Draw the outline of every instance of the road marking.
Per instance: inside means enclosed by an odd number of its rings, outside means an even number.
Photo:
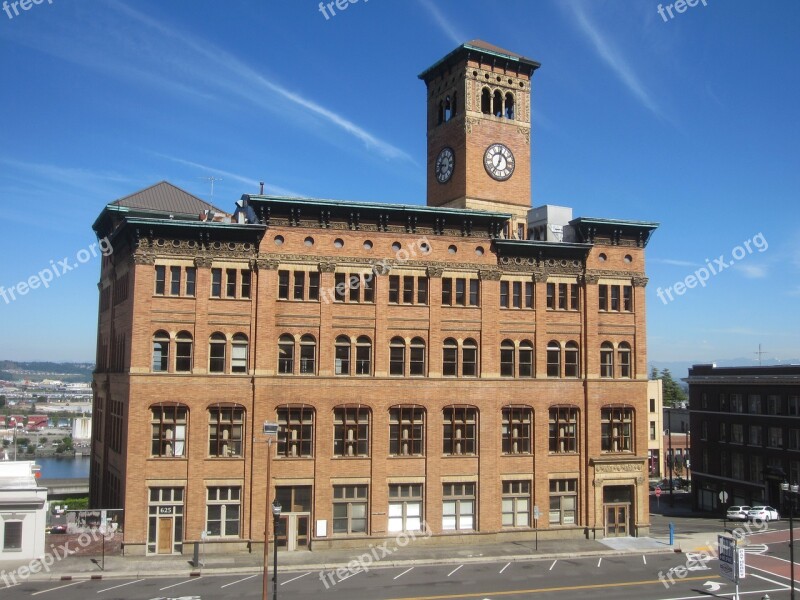
[[[784,586],[785,589],[790,589],[791,585],[784,584],[753,573],[751,573],[752,576],[761,579],[770,583],[774,585]],[[754,567],[749,567],[752,568]]]
[[[159,591],[161,591],[175,587],[188,583],[192,581],[196,581],[200,579],[202,579],[202,577],[198,577],[184,581],[168,586],[159,589]]]
[[[450,577],[452,575],[464,566],[463,564],[457,567],[446,576]]]
[[[245,578],[225,584],[221,586],[220,585],[220,589],[223,589],[229,586],[234,585],[261,575],[262,574],[254,574],[256,575],[249,576]]]
[[[413,570],[414,567],[412,567],[408,569],[399,574],[393,578],[395,580],[404,575],[412,570]]]
[[[339,578],[339,582],[345,581],[346,580],[360,573],[366,571],[362,571],[359,567],[359,570],[352,572],[344,577]]]
[[[599,568],[601,564],[602,560],[602,556],[601,559],[600,557],[597,564],[597,568]]]
[[[645,555],[642,555],[643,563],[646,565],[647,564],[646,557]]]
[[[76,585],[83,582],[84,581],[77,581],[72,583],[57,587],[32,593],[31,595],[34,596],[45,593],[62,589]]]
[[[119,588],[136,583],[143,581],[144,581],[144,579],[140,579],[138,580],[137,580],[107,588],[98,591],[97,594],[101,593]]]
[[[307,572],[303,574],[288,580],[281,583],[279,584],[282,586],[297,580],[310,574],[312,572]],[[254,575],[251,577],[255,577],[258,575]]]
[[[778,577],[784,579],[790,580],[790,577],[781,575],[767,570],[755,567],[751,565],[747,565],[747,571],[753,570],[757,570],[762,572],[767,573],[775,577]],[[772,582],[781,585],[786,585],[779,582]],[[789,585],[787,585],[787,588],[792,587]],[[757,576],[756,573],[752,575]],[[775,558],[774,556],[770,558]]]
[[[451,600],[469,598],[483,598],[495,596],[511,596],[516,595],[549,593],[567,591],[574,591],[600,589],[607,589],[619,587],[629,587],[653,585],[663,585],[662,581],[658,579],[640,581],[596,584],[545,588],[541,588],[518,590],[486,591],[479,593],[465,593],[446,595],[405,597],[401,598],[395,598],[390,600]],[[683,582],[701,580],[709,580],[708,576],[702,577],[687,577],[682,579]],[[698,596],[693,596],[691,598],[697,598]],[[711,578],[720,578],[718,576]],[[701,598],[706,596],[699,596]]]
[[[499,574],[502,574],[508,567],[512,563],[508,562],[499,572]]]
[[[557,562],[557,558],[556,561],[555,559],[548,570],[551,571]]]

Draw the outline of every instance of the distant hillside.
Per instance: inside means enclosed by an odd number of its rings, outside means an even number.
[[[95,367],[94,363],[65,363],[43,362],[20,362],[5,360],[0,360],[0,379],[19,381],[23,380],[40,381],[46,379],[54,379],[69,382],[91,382],[92,373]]]

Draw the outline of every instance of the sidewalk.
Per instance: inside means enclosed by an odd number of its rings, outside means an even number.
[[[380,545],[372,552],[371,568],[442,564],[460,564],[490,560],[513,562],[520,561],[652,553],[671,553],[675,551],[667,544],[651,538],[619,538],[613,542],[586,540],[540,540],[537,552],[534,540],[470,546],[460,545],[409,545],[402,548],[394,548],[387,556],[381,556]],[[54,563],[47,572],[39,572],[26,578],[30,581],[84,579],[134,578],[168,576],[186,577],[215,574],[245,575],[262,572],[263,555],[259,553],[246,554],[209,554],[201,558],[202,566],[194,567],[191,555],[148,557],[106,556],[103,571],[100,557],[70,556]],[[370,552],[370,548],[356,549],[285,552],[278,552],[279,572],[333,570],[343,567]],[[1,562],[0,573],[14,573],[21,566],[30,566],[29,562]],[[273,557],[270,552],[269,561],[271,568]]]

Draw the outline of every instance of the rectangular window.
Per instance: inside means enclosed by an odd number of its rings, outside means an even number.
[[[633,409],[629,408],[603,408],[601,411],[601,449],[605,452],[633,452]]]
[[[510,308],[509,298],[510,292],[509,288],[510,286],[510,281],[500,281],[500,304],[501,308]]]
[[[443,454],[450,456],[475,455],[477,448],[476,440],[477,428],[477,410],[469,407],[446,407],[443,412],[444,419],[443,434]]]
[[[177,266],[170,266],[170,295],[175,296],[180,296],[181,280],[181,267]]]
[[[237,487],[208,487],[207,492],[207,511],[206,530],[211,537],[238,537],[240,530],[241,489]]]
[[[305,271],[294,271],[294,277],[293,296],[294,300],[304,300],[305,294]]]
[[[623,286],[623,310],[626,312],[633,312],[632,288],[631,286]]]
[[[768,446],[772,448],[783,448],[783,429],[780,427],[768,427]]]
[[[3,540],[3,551],[22,551],[22,535],[23,523],[20,521],[4,521]]]
[[[219,268],[212,268],[211,271],[211,296],[215,298],[221,298],[222,290],[222,270]]]
[[[187,267],[186,270],[185,293],[186,296],[195,296],[196,290],[196,267]]]
[[[308,294],[308,300],[313,301],[319,301],[320,276],[320,272],[312,271],[308,273],[308,283],[309,287]]]
[[[334,277],[335,284],[334,288],[335,292],[334,301],[337,302],[344,302],[346,297],[346,290],[347,286],[346,281],[346,273],[335,273],[335,279]]]
[[[422,305],[427,305],[428,301],[428,277],[419,277],[417,280],[417,304]]]
[[[391,303],[398,304],[400,300],[400,277],[396,275],[389,275],[389,302]]]
[[[456,289],[455,294],[455,304],[461,306],[466,306],[466,279],[459,278],[455,280],[455,285]]]
[[[788,412],[789,416],[800,416],[800,396],[790,396],[788,399]]]
[[[443,486],[442,531],[475,530],[476,499],[474,483],[445,483]]]
[[[333,487],[333,534],[340,534],[345,535],[358,533],[363,534],[367,533],[368,503],[368,487],[364,485],[345,485]]]
[[[422,531],[422,526],[423,488],[422,484],[389,484],[388,522],[388,532],[394,533],[405,531]]]
[[[414,300],[414,276],[403,276],[403,292],[402,296],[404,304],[413,304]]]
[[[788,433],[788,449],[795,451],[800,450],[800,429],[790,429]]]
[[[731,424],[731,443],[740,444],[744,444],[744,426],[741,424]]]
[[[151,456],[158,457],[184,457],[185,448],[187,421],[187,409],[183,406],[158,406],[151,409],[151,429],[152,433]]]
[[[529,454],[531,450],[532,414],[532,409],[525,407],[504,407],[502,410],[502,452],[505,454]]]
[[[278,409],[277,413],[279,426],[277,456],[289,458],[307,458],[313,456],[314,410],[308,407],[294,407],[288,408],[284,407]]]
[[[469,306],[479,306],[480,302],[480,281],[477,279],[469,279]]]
[[[782,415],[782,407],[781,396],[777,395],[769,395],[767,398],[767,413],[770,415]]]
[[[730,399],[730,412],[737,413],[744,413],[744,404],[742,395],[738,394],[731,394]]]
[[[749,440],[748,438],[749,445],[757,447],[763,447],[763,434],[762,436],[763,428],[761,425],[750,425],[749,430]]]
[[[619,312],[620,308],[620,287],[621,286],[617,285],[610,286],[611,295],[610,310]]]
[[[740,480],[744,480],[744,458],[742,454],[738,452],[734,452],[736,453],[732,453],[731,460],[732,471],[731,474],[732,478]]]
[[[334,456],[345,457],[364,457],[369,455],[369,437],[370,415],[369,409],[362,407],[339,407],[334,410]]]
[[[577,440],[578,412],[577,408],[569,407],[557,407],[549,409],[549,451],[555,453],[572,453],[577,452]]]
[[[518,281],[514,281],[512,284],[512,304],[513,308],[522,308],[522,282]]]
[[[236,298],[237,286],[237,269],[226,269],[226,298]]]
[[[525,282],[524,287],[525,300],[524,306],[529,309],[533,308],[533,282]]]
[[[278,298],[288,300],[289,298],[289,292],[290,272],[287,270],[280,270],[278,273]]]
[[[570,284],[570,310],[580,310],[579,290],[579,286],[575,284]]]
[[[650,421],[649,426],[649,434],[651,442],[656,440],[656,424],[654,421]]]
[[[502,512],[502,527],[530,527],[530,481],[503,481]]]
[[[401,406],[390,409],[390,441],[389,453],[393,456],[422,456],[424,451],[424,409],[416,406]]]
[[[599,298],[599,311],[608,311],[608,285],[603,284],[598,286]]]
[[[361,295],[360,290],[361,277],[357,274],[352,274],[348,276],[349,286],[349,301],[352,303],[359,303]]]
[[[251,270],[242,270],[241,275],[241,297],[249,299],[251,296]]]
[[[154,295],[165,295],[165,289],[166,267],[162,265],[156,265],[155,268],[155,286]]]
[[[656,399],[654,398],[650,398],[649,401],[649,412],[653,413],[656,412]]]
[[[449,306],[452,304],[452,279],[448,278],[442,278],[442,305]]]
[[[547,283],[546,292],[547,297],[546,306],[549,309],[555,309],[555,283]]]
[[[363,284],[364,296],[364,303],[374,303],[374,279],[375,277],[373,273],[369,273],[364,276]],[[425,292],[427,296],[427,278],[426,280]]]
[[[567,295],[568,285],[564,283],[558,283],[558,310],[567,310]]]
[[[748,412],[751,414],[761,414],[762,410],[761,396],[756,394],[751,394],[748,398]]]
[[[550,499],[549,522],[552,525],[577,525],[577,480],[573,479],[563,480],[551,480],[549,483]]]
[[[242,448],[244,425],[244,409],[236,407],[211,407],[209,411],[209,456],[219,458],[242,458]]]

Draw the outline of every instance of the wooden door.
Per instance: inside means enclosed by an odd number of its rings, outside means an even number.
[[[173,517],[160,517],[158,523],[158,529],[157,538],[158,542],[157,551],[158,554],[173,554]]]

